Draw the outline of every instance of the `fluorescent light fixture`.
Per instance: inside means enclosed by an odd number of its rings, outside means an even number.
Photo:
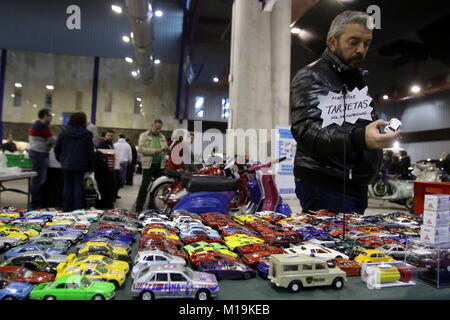
[[[131,74],[133,77],[137,77],[138,73],[136,71],[132,71]]]
[[[122,8],[120,6],[116,5],[111,5],[111,9],[116,13],[121,14],[122,12]]]
[[[157,59],[153,61],[155,62],[154,63],[157,65],[161,63],[162,62],[158,59]]]
[[[143,100],[139,97],[137,97],[136,100],[140,102]]]
[[[149,3],[148,6],[149,11],[152,12],[153,12],[153,9],[151,3]]]
[[[130,35],[131,39],[134,39],[134,33],[132,32],[130,32]]]
[[[17,88],[22,88],[22,84],[20,83],[16,83],[13,85]]]
[[[130,57],[126,57],[125,60],[126,62],[131,63],[133,62],[133,59]]]
[[[52,85],[46,85],[46,89],[49,90],[54,90],[54,86]]]
[[[158,10],[155,11],[155,16],[160,17],[162,17],[164,13],[162,12],[164,11]]]
[[[414,93],[419,93],[421,91],[421,87],[417,85],[413,85],[411,88],[411,92]]]
[[[213,80],[216,84],[217,83],[219,82],[219,78],[218,77],[214,77]]]
[[[130,38],[128,36],[124,35],[122,38],[123,41],[127,43],[130,42]]]
[[[301,30],[300,28],[295,27],[291,29],[291,33],[294,34],[300,34]]]

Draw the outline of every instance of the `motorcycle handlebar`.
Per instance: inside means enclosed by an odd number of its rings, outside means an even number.
[[[263,168],[268,168],[272,166],[273,164],[280,163],[286,160],[288,158],[286,157],[282,157],[273,161],[270,161],[264,164],[253,166],[249,168],[245,171],[250,172],[251,172],[259,170]]]

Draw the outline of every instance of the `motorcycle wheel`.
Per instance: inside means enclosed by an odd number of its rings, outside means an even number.
[[[386,195],[387,191],[387,187],[386,186],[382,180],[378,180],[373,186],[373,190],[374,194],[378,197],[382,197],[382,196]]]
[[[163,183],[157,187],[153,191],[150,196],[149,203],[149,209],[155,209],[163,211],[166,209],[166,203],[159,197],[164,197],[166,196],[168,191],[166,189],[173,183],[169,182],[165,182],[167,183]]]

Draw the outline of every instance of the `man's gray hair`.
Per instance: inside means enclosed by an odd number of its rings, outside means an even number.
[[[347,10],[337,15],[331,24],[327,37],[327,41],[330,36],[334,36],[337,40],[343,34],[345,30],[347,25],[353,23],[361,25],[367,28],[371,25],[371,16],[364,12]]]

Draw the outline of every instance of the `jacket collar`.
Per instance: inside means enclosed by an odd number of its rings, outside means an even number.
[[[339,73],[352,71],[352,69],[342,62],[338,56],[334,53],[327,47],[323,53],[322,55],[322,59],[324,59],[335,71]],[[361,68],[357,68],[362,77],[368,74],[368,70],[363,69]]]

